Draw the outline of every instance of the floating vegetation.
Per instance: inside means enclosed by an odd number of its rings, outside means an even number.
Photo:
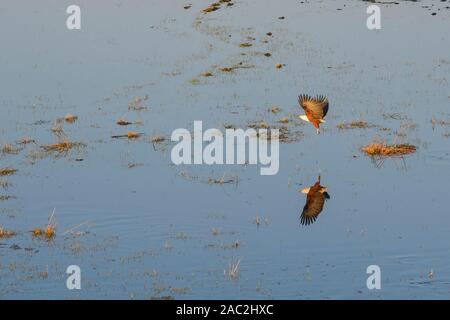
[[[9,168],[2,168],[4,169],[0,169],[0,176],[8,176],[13,174],[17,172],[18,171],[17,169]]]
[[[15,148],[10,144],[6,144],[2,146],[1,152],[4,154],[17,154],[22,150],[19,148]]]
[[[151,142],[156,144],[157,143],[161,143],[165,141],[165,138],[161,136],[157,136],[159,135],[155,136],[152,136],[151,138]]]
[[[279,122],[282,123],[289,123],[289,118],[287,117],[283,117],[279,119]]]
[[[9,200],[17,198],[15,196],[5,195],[0,195],[0,201],[7,201]]]
[[[134,131],[128,131],[127,134],[121,135],[115,135],[110,137],[113,138],[121,138],[136,139],[140,137],[141,135],[142,134]]]
[[[128,108],[129,110],[140,111],[148,109],[146,107],[142,105],[142,101],[143,99],[139,96],[135,97],[128,103]],[[147,95],[145,98],[144,96],[144,100],[146,100],[148,99]]]
[[[220,177],[222,178],[215,178],[209,177],[208,179],[208,183],[211,184],[219,184],[219,185],[235,183],[237,184],[238,180],[238,179],[237,175],[236,177],[225,178],[225,176]]]
[[[191,4],[187,4],[189,5],[185,5],[183,8],[186,10],[190,9],[192,6]]]
[[[433,117],[431,120],[432,125],[435,126],[437,125],[442,126],[446,126],[450,125],[450,120],[437,119]]]
[[[0,226],[0,239],[9,238],[10,238],[16,235],[17,234],[13,231],[4,229],[4,228]]]
[[[211,4],[207,7],[203,9],[202,8],[202,12],[206,14],[207,13],[213,12],[219,9],[220,7],[220,3],[216,2]]]
[[[213,75],[213,73],[206,71],[208,72],[202,72],[200,75],[203,77],[212,77]]]
[[[395,144],[389,145],[385,143],[372,143],[365,146],[361,149],[363,152],[370,156],[380,156],[384,157],[401,156],[411,154],[415,152],[417,148],[413,145],[409,144]]]
[[[127,167],[130,169],[131,169],[144,166],[144,164],[140,163],[129,163]]]
[[[391,119],[396,120],[406,120],[407,118],[407,116],[400,113],[385,113],[382,115],[385,120]]]
[[[275,66],[276,69],[281,69],[283,65],[279,63],[278,62]]]
[[[252,45],[253,44],[247,42],[245,43],[241,43],[239,46],[239,47],[244,48],[251,47]]]
[[[273,106],[268,110],[271,112],[276,114],[276,113],[280,112],[280,108],[275,106]]]
[[[341,123],[337,125],[337,128],[341,130],[356,129],[364,129],[374,127],[374,125],[368,123],[368,122],[361,120],[357,120],[346,123]]]
[[[64,118],[64,121],[68,123],[74,123],[78,118],[77,116],[70,114],[66,114]]]
[[[57,143],[42,145],[41,147],[45,152],[49,152],[66,153],[70,151],[71,149],[85,146],[83,143],[79,142],[74,142],[66,140]]]
[[[26,145],[32,143],[36,143],[35,140],[27,137],[26,137],[19,139],[17,142],[17,144],[22,145]]]
[[[48,220],[48,224],[43,228],[35,228],[31,231],[33,236],[38,237],[44,237],[49,240],[54,238],[56,234],[56,224],[54,216],[55,212],[55,208]]]
[[[220,232],[221,232],[219,228],[213,228],[212,231],[212,235],[216,236],[220,234]]]
[[[192,85],[196,85],[200,84],[200,80],[196,78],[194,78],[189,81]]]
[[[34,228],[31,232],[33,233],[31,234],[35,237],[39,237],[42,236],[44,232],[43,229],[39,228]]]
[[[234,67],[223,67],[219,69],[221,72],[226,72],[228,73],[233,71],[234,69]]]
[[[125,120],[121,118],[117,120],[116,123],[118,125],[123,126],[127,126],[132,124],[134,123]]]
[[[52,127],[51,130],[54,134],[59,136],[64,134],[63,128],[59,125],[56,125]]]
[[[259,122],[253,123],[248,124],[249,129],[250,128],[257,129],[269,129],[270,127],[268,123],[264,121]]]

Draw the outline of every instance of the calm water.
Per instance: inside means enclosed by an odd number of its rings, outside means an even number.
[[[310,3],[243,0],[208,14],[201,13],[208,1],[197,1],[187,10],[185,1],[78,1],[82,9],[82,30],[70,31],[65,28],[67,1],[2,1],[0,5],[0,145],[11,144],[25,136],[36,140],[16,155],[1,154],[0,167],[18,168],[17,174],[1,179],[12,184],[7,188],[0,188],[0,194],[17,197],[0,202],[0,226],[17,233],[14,237],[0,239],[0,295],[1,299],[76,298],[142,299],[164,297],[201,299],[206,298],[304,299],[315,298],[387,299],[402,298],[449,298],[450,286],[450,211],[448,205],[450,170],[450,125],[432,125],[432,118],[450,122],[450,32],[450,3],[431,1],[382,6],[382,31],[369,31],[366,27],[366,3],[359,1],[316,1]],[[178,127],[192,130],[193,120],[202,120],[205,128],[224,128],[225,123],[244,128],[250,123],[264,121],[274,126],[285,115],[292,120],[286,125],[295,141],[280,144],[280,172],[274,176],[260,176],[258,166],[173,166],[170,157],[170,133]],[[298,120],[297,94],[326,94],[332,103],[321,135],[317,136],[313,127]],[[55,121],[69,113],[79,116],[75,124],[62,123],[66,136],[87,146],[61,157],[35,157],[40,145],[57,141],[51,130]],[[360,152],[361,147],[377,138],[391,142],[407,142],[418,146],[418,152],[403,159],[389,159],[377,164]],[[307,197],[298,191],[313,185],[319,175],[330,196],[314,224],[302,226],[300,218]],[[56,236],[51,242],[32,236],[29,231],[45,225],[54,208],[57,225]],[[79,264],[82,271],[82,291],[66,289],[66,267]],[[371,291],[366,288],[366,267],[379,264],[382,274],[382,289]],[[343,130],[336,128],[339,123],[362,119],[377,126],[365,129]],[[131,129],[145,134],[135,141],[110,138]],[[232,280],[223,273],[231,263],[240,261],[238,278]],[[128,110],[128,103],[136,96],[143,97],[144,111]],[[141,123],[127,127],[115,125],[119,117]],[[209,178],[237,179],[235,183],[211,184]],[[219,68],[241,64],[233,73],[220,73]],[[149,139],[158,134],[167,140],[154,145]],[[80,224],[79,234],[64,232]],[[281,109],[277,114],[267,111],[274,105]],[[239,47],[244,42],[253,43],[252,48]],[[209,70],[213,77],[199,76]],[[285,64],[280,70],[275,69],[277,63]]]

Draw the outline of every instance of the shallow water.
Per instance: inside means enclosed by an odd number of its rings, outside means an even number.
[[[317,1],[310,3],[245,0],[206,15],[200,11],[210,3],[201,0],[185,11],[183,1],[79,2],[82,9],[82,30],[69,32],[65,27],[66,4],[49,0],[37,3],[26,1],[3,1],[0,5],[1,70],[0,145],[10,143],[31,136],[37,143],[28,145],[17,155],[1,154],[0,168],[13,167],[20,171],[5,179],[13,185],[0,192],[17,198],[0,202],[0,226],[18,233],[13,237],[0,240],[0,295],[1,299],[28,298],[111,298],[115,299],[171,297],[175,298],[272,299],[348,298],[357,299],[446,299],[450,291],[448,183],[450,176],[450,125],[432,125],[432,118],[450,121],[450,88],[447,77],[450,71],[450,9],[444,8],[450,3],[429,1],[382,6],[382,31],[369,31],[366,27],[366,3],[359,1]],[[282,116],[290,116],[289,129],[296,141],[280,144],[280,170],[276,176],[260,176],[258,166],[178,166],[172,165],[170,135],[175,128],[192,129],[194,119],[203,121],[204,128],[221,128],[227,123],[243,128],[255,120],[275,124]],[[297,94],[326,94],[331,104],[321,135],[317,136],[313,127],[298,120]],[[62,123],[66,136],[87,146],[61,157],[33,158],[40,145],[54,143],[53,122],[68,113],[79,116],[75,124]],[[373,163],[359,148],[377,138],[392,142],[409,142],[419,147],[414,155]],[[307,226],[299,223],[306,197],[298,191],[313,185],[319,175],[330,196],[316,222]],[[45,225],[54,208],[57,225],[56,237],[51,241],[31,237],[30,230]],[[66,289],[66,269],[70,264],[82,267],[82,290]],[[376,264],[382,269],[382,290],[366,289],[366,267]],[[365,129],[340,130],[337,124],[362,119],[377,126]],[[145,134],[135,141],[110,138],[131,129]],[[128,104],[135,96],[146,97],[143,111],[128,110]],[[230,264],[240,260],[238,277],[232,280],[223,273]],[[248,67],[221,74],[218,68],[241,63]],[[208,178],[237,178],[236,183],[210,184]],[[123,127],[114,124],[120,117],[143,124]],[[153,144],[148,138],[156,134],[166,137],[165,143]],[[78,225],[82,234],[63,233]],[[282,109],[277,115],[267,111],[274,105]],[[242,42],[254,43],[250,48],[238,47]],[[213,77],[198,76],[205,71],[213,72]],[[278,71],[275,63],[286,64]]]

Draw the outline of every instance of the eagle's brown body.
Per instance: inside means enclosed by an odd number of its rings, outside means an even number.
[[[324,122],[324,118],[328,111],[329,106],[328,99],[324,96],[320,96],[312,97],[308,95],[300,95],[298,98],[299,105],[303,109],[305,113],[306,119],[301,118],[308,121],[313,124],[316,129],[318,134],[320,133],[320,124]]]
[[[302,190],[303,193],[307,193],[306,203],[303,209],[300,219],[302,225],[309,225],[315,222],[319,214],[323,211],[325,200],[330,198],[326,188],[320,184],[320,175],[317,182],[309,188]]]

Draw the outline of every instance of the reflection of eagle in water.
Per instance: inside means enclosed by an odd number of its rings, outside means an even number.
[[[321,96],[311,97],[307,95],[300,95],[298,98],[299,105],[304,109],[305,115],[300,115],[299,118],[305,121],[312,123],[315,128],[316,128],[317,134],[320,134],[320,124],[325,122],[324,118],[327,113],[329,108],[329,104],[328,100],[325,96]]]
[[[303,209],[300,219],[302,225],[309,225],[315,222],[318,216],[322,211],[324,206],[325,200],[331,198],[327,192],[327,188],[321,185],[320,184],[320,175],[317,182],[309,188],[304,189],[300,192],[307,194],[306,203]]]

